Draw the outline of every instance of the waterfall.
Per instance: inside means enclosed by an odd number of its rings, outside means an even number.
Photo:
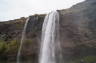
[[[45,17],[44,22],[42,28],[42,34],[41,45],[40,52],[39,63],[56,63],[57,59],[56,58],[58,55],[59,59],[60,59],[62,55],[60,54],[62,53],[58,54],[58,52],[56,57],[56,50],[59,50],[57,51],[61,50],[59,36],[59,13],[56,11],[55,11],[50,13]],[[60,63],[59,61],[58,63]]]
[[[29,19],[28,17],[25,23],[24,28],[22,32],[21,40],[19,50],[18,48],[17,59],[17,63],[21,63],[20,60],[21,51],[23,43],[25,38],[26,30]]]

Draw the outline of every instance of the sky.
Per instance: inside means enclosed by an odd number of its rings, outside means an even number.
[[[80,2],[83,2],[85,0],[0,0],[0,21],[4,21],[16,19],[22,17],[27,17],[31,15],[38,14],[50,13],[49,12],[59,9],[57,10],[64,9],[72,7],[71,6],[76,4]]]

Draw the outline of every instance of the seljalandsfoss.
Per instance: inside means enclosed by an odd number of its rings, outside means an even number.
[[[35,1],[27,0],[29,1],[23,0],[25,1],[19,0],[8,0],[10,1],[4,0],[0,1],[2,2],[2,8],[4,10],[0,11],[0,14],[1,12],[0,19],[5,19],[5,21],[1,20],[0,21],[0,63],[96,63],[96,12],[95,14],[96,8],[96,0],[88,0],[82,1],[73,5],[72,2],[80,1],[78,0],[74,0],[71,2],[72,1],[63,0],[65,1],[60,0],[54,1],[55,0],[50,1],[46,0],[47,1],[42,0],[42,4],[41,4],[38,3],[41,3],[41,0],[37,2],[37,0]],[[65,9],[61,8],[62,7],[67,6],[71,6],[68,4],[72,4],[72,6]],[[13,17],[20,17],[17,15],[24,16],[26,17],[16,18],[16,19]],[[3,6],[5,5],[4,2],[7,4],[6,8],[4,7]],[[31,10],[35,12],[35,15],[34,12],[32,16],[31,12],[32,13]],[[8,20],[6,20],[7,18],[9,19],[9,17],[13,19]],[[41,13],[47,10],[49,12]],[[19,13],[14,14],[15,11]],[[6,11],[7,8],[8,6],[8,8],[9,10]],[[20,13],[19,11],[23,10]],[[25,15],[27,15],[28,14],[27,18]],[[63,2],[65,2],[64,4],[63,6]],[[40,4],[42,6],[40,8]],[[13,9],[10,10],[10,7],[11,8]],[[9,8],[8,5],[9,5],[10,5]],[[38,12],[39,10],[40,12],[40,13]],[[35,9],[36,11],[33,10]],[[27,6],[28,4],[28,8]],[[30,13],[29,11],[30,9]],[[5,15],[3,14],[7,14]],[[69,2],[71,3],[68,3]],[[10,13],[11,12],[13,13]],[[7,15],[8,14],[8,17]]]

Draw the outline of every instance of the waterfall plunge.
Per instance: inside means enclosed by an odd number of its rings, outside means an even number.
[[[55,58],[57,57],[58,55],[60,60],[62,56],[60,52],[61,48],[60,46],[59,35],[59,14],[56,10],[55,12],[52,12],[48,14],[45,18],[42,29],[42,34],[41,45],[40,54],[39,63],[56,63],[57,59]],[[58,50],[60,54],[59,55],[58,52],[56,57],[56,50]],[[61,61],[57,62],[60,63],[60,62]]]

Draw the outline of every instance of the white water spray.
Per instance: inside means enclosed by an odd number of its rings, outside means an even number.
[[[25,38],[26,30],[29,19],[28,17],[25,23],[24,27],[21,38],[20,46],[18,50],[17,57],[17,63],[22,63],[20,61],[21,51],[23,43]]]
[[[46,17],[45,17],[42,29],[42,33],[41,46],[40,52],[39,63],[56,63],[56,49],[60,48],[59,34],[59,13],[56,11],[54,12],[49,13]]]

